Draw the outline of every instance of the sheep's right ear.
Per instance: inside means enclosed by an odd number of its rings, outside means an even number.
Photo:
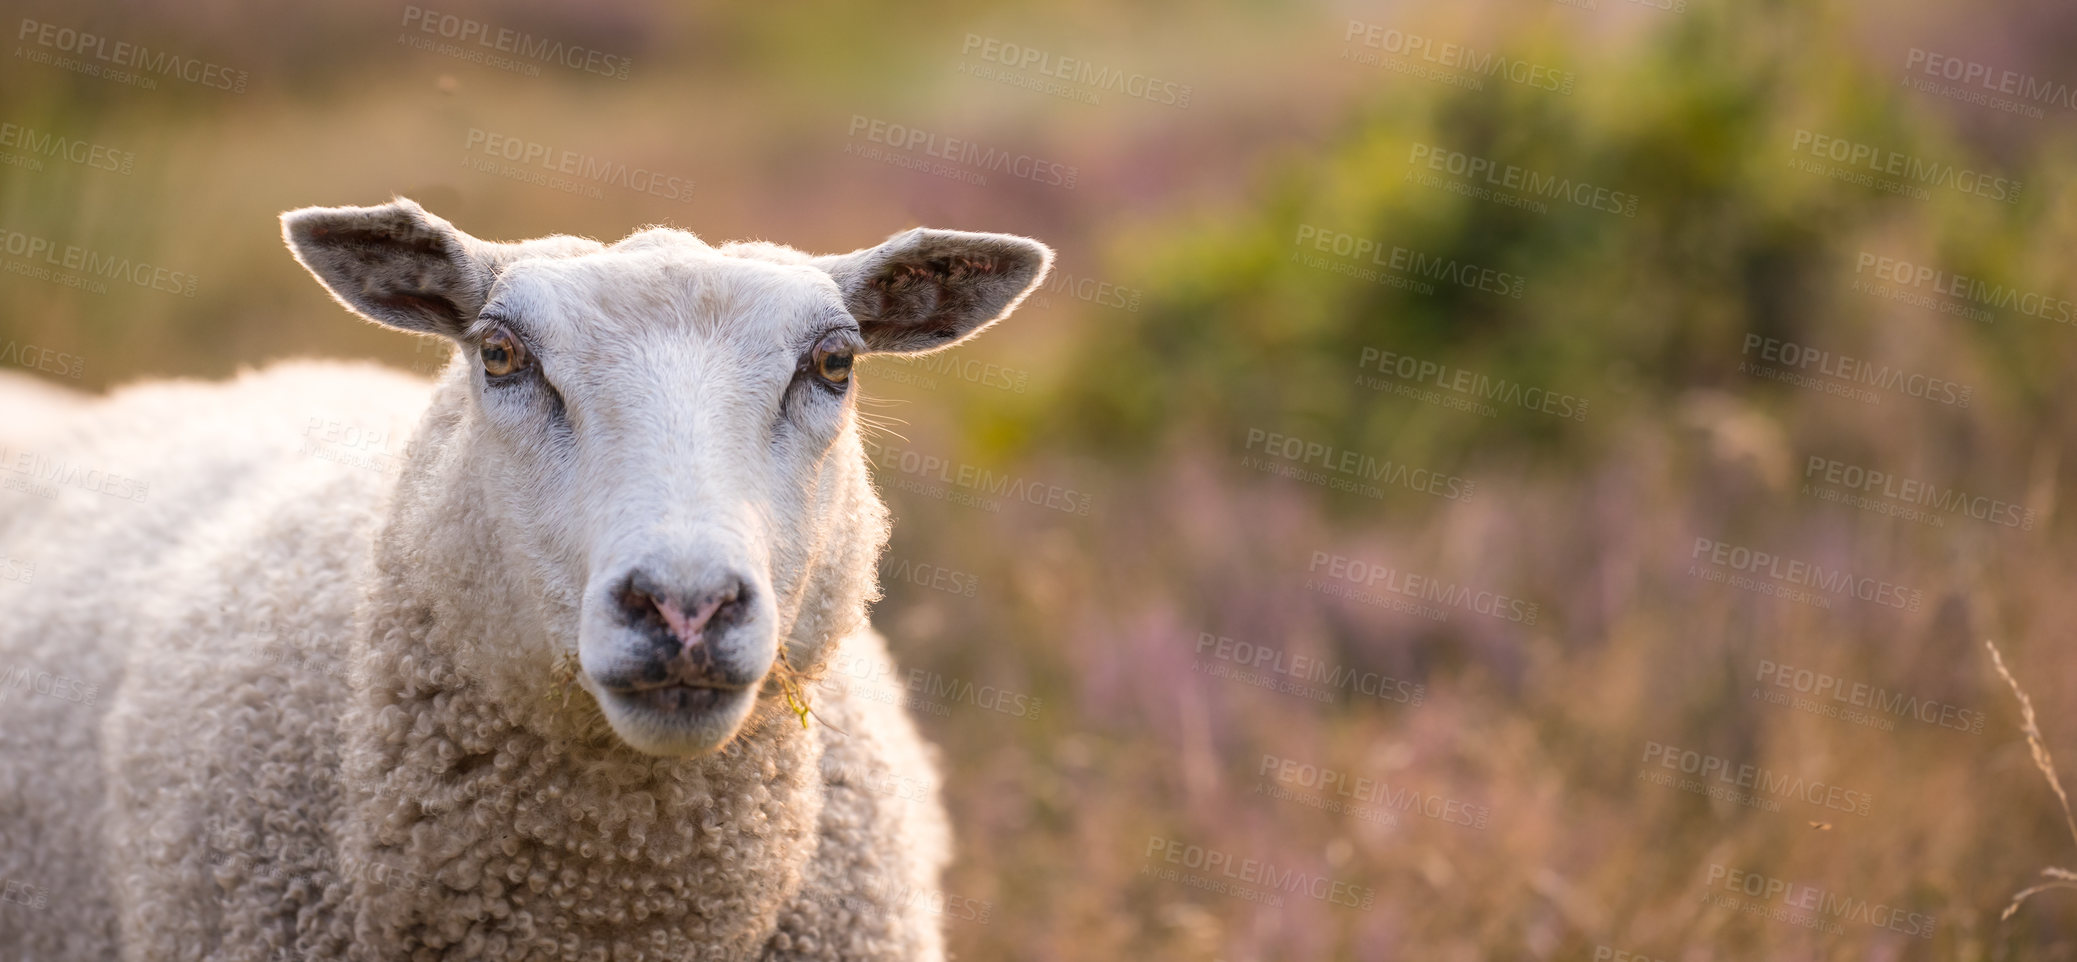
[[[485,243],[465,234],[408,199],[399,198],[388,204],[372,207],[310,207],[282,214],[283,237],[295,256],[344,306],[371,320],[411,331],[460,337],[484,305],[496,273]]]

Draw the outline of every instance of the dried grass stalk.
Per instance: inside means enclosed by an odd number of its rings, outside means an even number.
[[[2030,700],[2005,665],[1998,650],[1990,640],[1984,641],[1998,673],[2012,690],[2020,705],[2023,727],[2034,762],[2047,780],[2059,801],[2074,842],[2077,842],[2077,817],[2073,817],[2069,797],[2062,784],[2038,727],[2035,713]],[[2041,875],[2055,880],[2019,891],[2001,914],[2001,921],[2009,920],[2026,899],[2040,892],[2057,888],[2077,889],[2077,872],[2055,867],[2042,869]]]

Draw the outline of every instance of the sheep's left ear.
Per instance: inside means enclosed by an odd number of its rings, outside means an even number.
[[[835,278],[870,352],[912,353],[928,351],[960,342],[1011,312],[1024,297],[1041,283],[1052,262],[1052,250],[1037,241],[1014,235],[917,228],[897,235],[876,247],[811,260]]]

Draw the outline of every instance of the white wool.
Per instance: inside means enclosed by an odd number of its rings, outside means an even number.
[[[692,758],[642,754],[618,737],[589,688],[571,675],[577,602],[590,588],[515,531],[514,502],[482,477],[498,474],[466,348],[433,385],[365,364],[282,363],[223,384],[151,382],[91,402],[0,377],[0,403],[35,416],[0,420],[0,556],[33,563],[34,579],[0,588],[0,881],[26,898],[0,901],[0,957],[35,962],[95,959],[941,959],[941,932],[927,900],[949,855],[949,835],[937,800],[892,799],[869,788],[895,777],[936,785],[933,757],[900,707],[809,684],[816,718],[804,728],[767,685],[750,719],[721,750]],[[890,672],[883,640],[863,623],[886,526],[848,409],[814,495],[790,497],[810,520],[770,553],[785,651],[811,674],[833,653]],[[823,273],[806,265],[765,263],[766,283]]]

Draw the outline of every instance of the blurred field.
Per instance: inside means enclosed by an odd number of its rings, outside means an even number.
[[[940,747],[960,856],[945,882],[950,943],[960,959],[1333,959],[2077,959],[2077,892],[2048,891],[2000,921],[2010,896],[2077,851],[1982,644],[1993,638],[2034,702],[2047,746],[2077,771],[2076,521],[2060,510],[2077,418],[2064,373],[2077,366],[2072,170],[2077,9],[1696,0],[1559,3],[922,7],[904,17],[827,4],[684,8],[632,1],[589,5],[446,3],[435,11],[626,59],[627,79],[522,56],[509,70],[421,48],[423,7],[27,3],[14,18],[130,40],[248,74],[242,94],[164,78],[152,90],[37,61],[54,50],[18,22],[0,86],[0,165],[0,358],[86,390],[150,376],[216,376],[285,356],[369,357],[425,371],[437,356],[338,310],[279,246],[278,210],[410,195],[477,236],[622,235],[646,223],[844,251],[914,224],[1031,233],[1059,249],[1059,281],[998,330],[947,357],[864,368],[876,415],[900,419],[877,460],[897,521],[877,617],[916,682],[915,715]],[[1851,794],[1752,792],[1775,811],[1656,784],[1665,745]],[[1725,906],[1732,869],[1902,914],[1894,929],[1850,909],[1826,931]],[[1858,719],[1797,710],[1796,669],[1935,706],[1931,721],[1874,708]],[[873,138],[876,123],[1031,158],[1040,174],[951,166]],[[1004,65],[989,49],[1075,59],[1169,83],[1139,97]],[[666,197],[614,177],[562,179],[496,155],[506,141],[661,175]],[[171,291],[50,266],[26,253],[35,242],[161,267]],[[1056,507],[997,492],[962,505],[926,463],[990,472]],[[1966,511],[1927,508],[1897,486],[1841,493],[1872,471],[1965,498]],[[1997,97],[1941,76],[1938,56],[2025,79]],[[35,151],[42,133],[99,147],[117,170]],[[1868,598],[1826,590],[1816,570],[1850,572]],[[1296,875],[1298,892],[1267,885],[1250,861]]]

